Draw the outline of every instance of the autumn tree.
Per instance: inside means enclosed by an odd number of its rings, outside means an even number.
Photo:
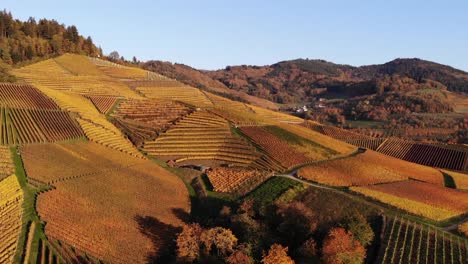
[[[288,255],[288,247],[284,247],[278,244],[273,244],[270,248],[267,255],[264,255],[263,260],[262,258],[262,263],[267,264],[279,264],[277,263],[286,264],[294,264],[295,262]]]
[[[226,256],[231,253],[232,253],[234,248],[237,244],[238,239],[234,235],[231,230],[225,228],[219,227],[215,227],[210,229],[203,231],[200,237],[200,240],[204,247],[205,253],[210,256],[213,251],[215,251],[217,256]]]
[[[317,246],[316,242],[313,238],[309,238],[311,239],[306,240],[299,249],[299,253],[303,256],[308,258],[317,256]]]
[[[200,237],[203,231],[203,229],[197,224],[184,225],[182,232],[178,236],[176,240],[177,248],[177,257],[179,261],[192,262],[199,258],[200,254]]]
[[[108,56],[108,58],[115,61],[120,59],[120,54],[116,51],[112,51]]]
[[[355,239],[359,241],[364,247],[370,245],[374,238],[374,233],[371,227],[364,216],[360,213],[356,213],[351,216],[347,217],[343,226],[343,227],[351,233]]]
[[[316,218],[314,212],[302,202],[295,201],[288,203],[280,203],[276,211],[277,216],[279,223],[277,227],[277,230],[285,244],[290,245],[296,247],[302,244],[315,230],[317,226]]]
[[[248,246],[241,244],[228,256],[225,260],[227,264],[251,264],[254,262],[250,254],[251,249]]]
[[[333,228],[328,234],[324,240],[322,250],[322,258],[325,264],[359,264],[363,263],[366,256],[365,248],[358,242],[360,241],[355,240],[352,234],[343,228]]]

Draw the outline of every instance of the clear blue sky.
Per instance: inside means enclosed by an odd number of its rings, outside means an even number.
[[[215,69],[238,64],[263,65],[283,60],[301,58],[318,58],[344,64],[359,65],[382,63],[398,57],[418,57],[450,65],[468,71],[468,1],[424,0],[326,0],[319,1],[271,0],[238,0],[234,1],[220,0],[158,0],[108,1],[76,0],[72,1],[34,0],[1,0],[0,7],[12,11],[13,15],[21,19],[30,17],[55,19],[67,25],[75,24],[83,35],[90,36],[107,53],[116,50],[128,59],[135,55],[141,60],[156,59],[182,63],[204,69]]]

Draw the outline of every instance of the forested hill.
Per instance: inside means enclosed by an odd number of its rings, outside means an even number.
[[[0,81],[11,81],[14,79],[6,73],[9,66],[38,58],[44,58],[69,52],[93,56],[102,55],[102,50],[95,45],[90,37],[85,37],[80,35],[78,30],[75,25],[67,26],[54,20],[41,19],[37,21],[32,17],[25,21],[21,21],[14,18],[10,12],[0,10]]]
[[[321,60],[313,60],[299,59],[297,60],[285,61],[265,66],[230,66],[221,70],[206,72],[209,76],[235,90],[245,91],[252,95],[257,96],[280,103],[305,102],[320,94],[336,94],[350,96],[359,96],[398,90],[411,90],[428,88],[445,89],[458,92],[468,92],[468,73],[440,64],[418,59],[397,59],[384,64],[356,67],[345,65],[340,65]]]

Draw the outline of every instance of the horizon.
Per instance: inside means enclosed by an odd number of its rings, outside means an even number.
[[[94,3],[88,0],[83,1],[80,6],[64,5],[59,1],[47,0],[39,2],[5,0],[2,8],[13,13],[16,19],[26,20],[30,17],[53,19],[66,25],[76,25],[81,35],[92,37],[97,46],[101,46],[106,55],[115,50],[129,60],[135,55],[140,61],[157,60],[183,64],[202,70],[212,70],[223,69],[227,66],[250,65],[262,66],[302,58],[326,60],[330,62],[358,67],[367,65],[382,64],[398,58],[418,58],[450,66],[468,72],[468,56],[464,48],[468,45],[468,35],[465,29],[468,24],[468,19],[464,14],[468,4],[461,1],[450,1],[450,4],[415,0],[409,4],[400,0],[389,3],[375,3],[368,0],[357,3],[350,3],[337,0],[333,2],[341,8],[332,8],[329,2],[319,1],[312,3],[305,1],[295,1],[295,6],[287,3],[259,1],[251,5],[246,1],[232,3],[220,3],[209,1],[193,3],[182,1],[140,1],[136,4],[123,1]],[[106,20],[99,18],[105,12]],[[283,12],[287,6],[289,13]]]

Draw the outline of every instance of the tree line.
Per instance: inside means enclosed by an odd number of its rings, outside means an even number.
[[[67,26],[61,24],[55,20],[41,19],[37,21],[32,16],[26,21],[21,21],[13,17],[11,13],[5,10],[0,12],[0,57],[4,64],[10,65],[32,60],[36,58],[40,58],[63,54],[69,52],[92,56],[102,55],[102,50],[95,45],[91,37],[82,37],[75,25]]]

